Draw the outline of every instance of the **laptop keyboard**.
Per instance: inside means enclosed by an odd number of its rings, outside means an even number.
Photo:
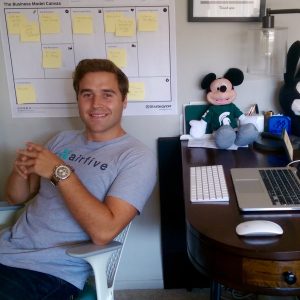
[[[224,173],[222,165],[213,165],[211,166],[204,166],[190,167],[190,197],[191,202],[199,202],[228,201],[229,199],[227,187]]]
[[[280,169],[278,170],[274,169],[269,170],[259,170],[259,171],[274,206],[275,205],[291,205],[300,203],[300,186],[293,171],[288,169]]]

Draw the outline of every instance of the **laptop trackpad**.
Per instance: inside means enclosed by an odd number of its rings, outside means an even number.
[[[236,191],[237,193],[241,193],[246,194],[244,193],[255,194],[259,194],[264,193],[264,190],[262,185],[260,181],[258,180],[237,180],[235,185]]]

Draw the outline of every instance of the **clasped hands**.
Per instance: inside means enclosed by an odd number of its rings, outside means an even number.
[[[30,174],[36,174],[42,177],[50,179],[52,176],[54,168],[58,165],[64,162],[56,155],[41,145],[30,142],[27,142],[25,148],[17,150],[17,157],[14,164],[14,168],[17,173],[23,178],[27,180]]]

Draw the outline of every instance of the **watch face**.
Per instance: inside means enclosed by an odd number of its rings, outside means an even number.
[[[58,166],[55,171],[55,176],[60,179],[64,179],[68,178],[71,173],[71,169],[67,166],[63,165],[59,166]]]

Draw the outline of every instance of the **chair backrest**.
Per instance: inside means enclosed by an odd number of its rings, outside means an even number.
[[[184,121],[184,132],[185,134],[189,134],[190,130],[190,127],[189,122],[192,120],[201,120],[202,115],[204,114],[209,106],[210,105],[204,104],[192,104],[190,105],[185,105],[183,109]],[[206,132],[206,133],[210,133],[212,132],[211,128],[207,127]]]
[[[107,273],[107,284],[109,288],[114,284],[114,280],[119,264],[120,260],[124,247],[131,223],[129,223],[114,240],[119,242],[122,243],[122,247],[115,251],[113,253],[108,261],[106,273]]]

